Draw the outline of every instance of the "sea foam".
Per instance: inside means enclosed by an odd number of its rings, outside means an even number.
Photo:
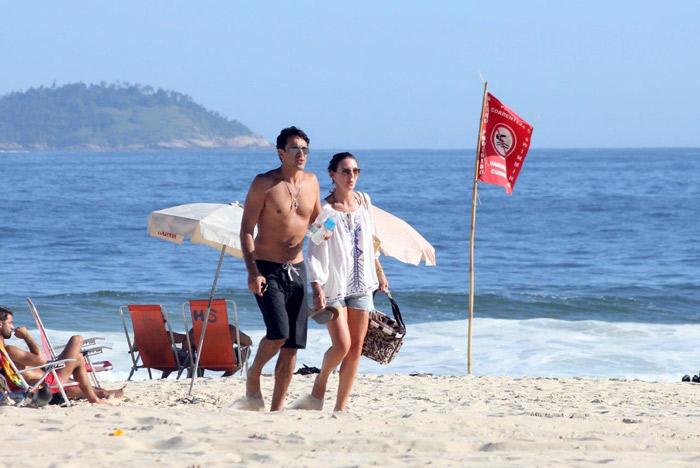
[[[482,318],[474,320],[472,350],[472,374],[477,375],[499,375],[539,377],[568,377],[636,379],[651,381],[679,381],[682,375],[700,372],[697,338],[700,334],[700,324],[654,324],[596,321],[566,321],[551,319],[512,320]],[[423,373],[442,375],[459,375],[467,373],[467,344],[468,324],[466,320],[456,320],[409,325],[403,346],[394,361],[388,365],[381,365],[365,358],[360,362],[360,373],[395,374]],[[128,377],[131,364],[124,335],[116,332],[100,332],[82,331],[82,336],[102,336],[111,348],[93,359],[108,359],[116,366],[113,371],[101,374],[102,381],[124,380]],[[307,348],[298,352],[297,367],[305,365],[320,367],[325,350],[330,346],[330,337],[325,329],[315,325],[310,327]],[[49,337],[56,343],[66,342],[71,332],[49,330]],[[246,330],[256,344],[264,335],[263,329]],[[143,369],[135,374],[134,379],[148,378],[147,372]],[[264,369],[264,373],[273,373],[274,359]],[[208,375],[220,375],[209,371]]]

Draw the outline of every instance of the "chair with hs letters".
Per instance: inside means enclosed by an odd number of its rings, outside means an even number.
[[[242,369],[247,364],[247,360],[250,355],[250,346],[234,346],[234,342],[240,343],[240,332],[236,305],[233,301],[221,299],[213,299],[202,348],[198,350],[209,300],[191,300],[183,303],[183,314],[188,306],[193,325],[193,343],[199,356],[199,369],[204,369],[216,371],[235,372]],[[234,312],[234,326],[229,326],[228,306],[231,306]]]

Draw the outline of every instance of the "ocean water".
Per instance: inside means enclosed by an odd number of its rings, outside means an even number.
[[[480,183],[476,222],[473,372],[478,375],[555,376],[678,381],[683,374],[700,372],[700,221],[700,189],[693,179],[700,170],[700,149],[630,149],[532,150],[527,159],[511,197],[501,188]],[[0,172],[3,188],[0,198],[0,303],[17,311],[16,322],[34,328],[24,299],[31,296],[56,342],[76,333],[104,336],[114,347],[104,355],[118,367],[107,379],[118,380],[128,376],[129,362],[118,308],[129,303],[162,303],[173,315],[187,299],[208,297],[218,259],[215,249],[187,243],[177,245],[150,237],[145,230],[150,211],[184,203],[243,201],[253,176],[278,165],[275,151],[239,151],[235,152],[41,153],[0,153]],[[469,229],[474,150],[354,150],[363,171],[357,189],[369,192],[378,206],[406,220],[436,247],[437,267],[406,265],[389,258],[383,260],[393,294],[400,306],[408,327],[406,341],[395,362],[385,367],[364,359],[359,372],[466,374],[468,295]],[[226,256],[216,296],[237,302],[242,328],[257,341],[264,333],[262,320],[252,295],[247,292],[245,267],[241,260]],[[330,342],[324,327],[311,323],[308,349],[299,352],[298,364],[320,366],[322,353]],[[323,194],[331,187],[325,168],[334,150],[313,150],[307,168],[318,175]],[[388,303],[378,300],[378,309],[389,310]]]

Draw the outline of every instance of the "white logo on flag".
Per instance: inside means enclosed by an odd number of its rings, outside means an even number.
[[[514,133],[511,128],[504,124],[500,123],[493,128],[491,139],[493,146],[500,156],[506,158],[512,153],[516,145],[516,138]]]

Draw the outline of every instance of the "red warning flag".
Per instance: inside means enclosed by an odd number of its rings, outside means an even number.
[[[529,148],[533,127],[488,92],[487,99],[483,113],[483,128],[481,136],[479,173],[478,180],[487,183],[503,186],[508,194],[512,194],[513,188]]]

